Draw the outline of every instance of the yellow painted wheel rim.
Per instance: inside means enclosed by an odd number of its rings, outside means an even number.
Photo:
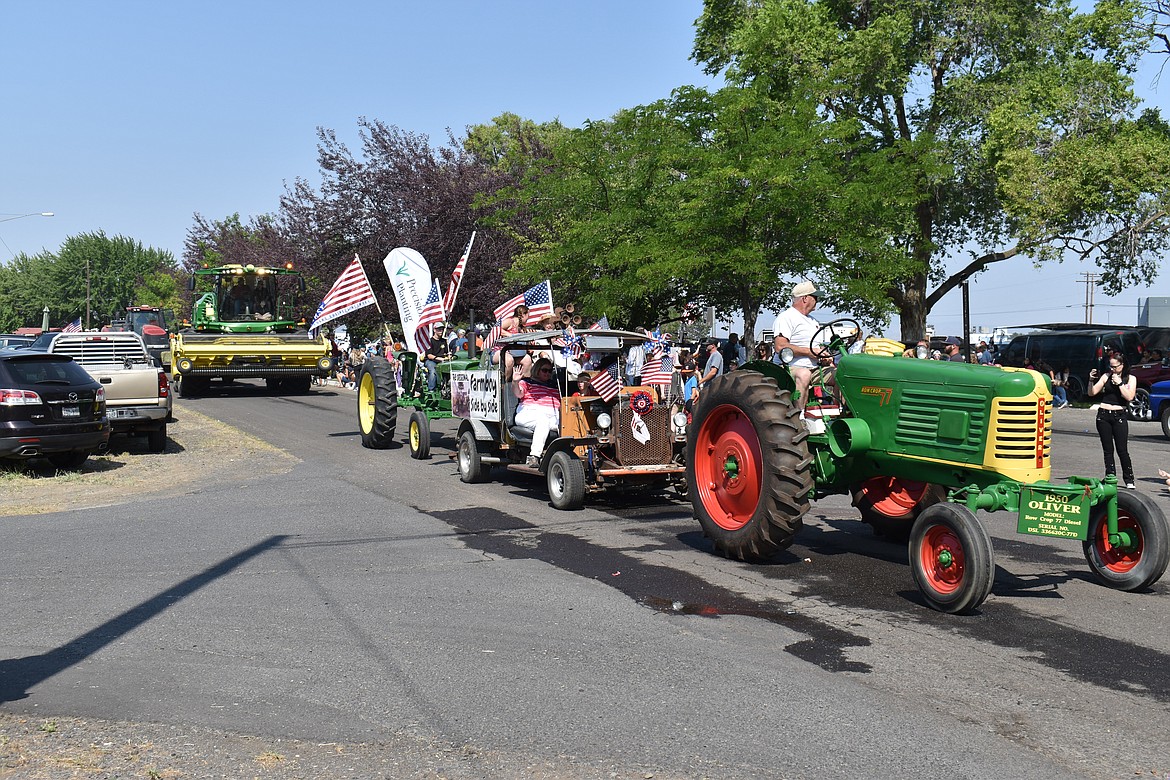
[[[373,430],[376,406],[373,377],[371,373],[363,373],[359,387],[359,424],[363,433],[368,434]]]
[[[412,420],[409,427],[409,437],[411,450],[415,452],[419,450],[421,441],[420,428],[416,421]]]

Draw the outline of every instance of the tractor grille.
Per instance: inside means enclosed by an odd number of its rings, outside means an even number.
[[[1044,398],[1024,398],[1020,399],[996,398],[993,405],[995,424],[990,455],[996,460],[1037,469],[1046,468],[1049,463],[1052,429],[1051,402]]]
[[[663,403],[656,403],[653,409],[641,417],[650,435],[650,440],[644,443],[635,438],[631,429],[633,413],[629,406],[628,396],[621,396],[613,406],[614,432],[616,440],[616,460],[620,466],[635,466],[665,464],[672,462],[673,450],[673,439],[670,427],[670,406]]]

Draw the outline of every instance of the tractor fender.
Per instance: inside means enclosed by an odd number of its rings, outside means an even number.
[[[550,458],[555,452],[564,451],[572,453],[575,447],[596,445],[598,440],[594,437],[565,437],[556,438],[547,443],[543,454],[542,459]]]
[[[776,381],[781,390],[786,390],[790,392],[795,392],[796,386],[788,367],[771,361],[753,360],[744,364],[739,370],[749,370],[758,372]]]

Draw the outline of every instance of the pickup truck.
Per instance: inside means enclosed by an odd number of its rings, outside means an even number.
[[[146,434],[150,451],[163,452],[167,438],[167,424],[171,419],[173,401],[166,372],[148,353],[141,336],[132,332],[48,332],[38,337],[27,349],[70,356],[105,388],[107,413],[112,433]]]

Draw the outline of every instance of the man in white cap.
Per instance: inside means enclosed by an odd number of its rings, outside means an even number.
[[[804,408],[807,390],[819,359],[811,350],[811,339],[820,327],[819,323],[808,315],[816,308],[821,293],[814,283],[806,280],[795,285],[792,291],[792,305],[777,316],[773,328],[775,353],[786,347],[792,350],[794,357],[789,366],[799,395],[798,406]]]

